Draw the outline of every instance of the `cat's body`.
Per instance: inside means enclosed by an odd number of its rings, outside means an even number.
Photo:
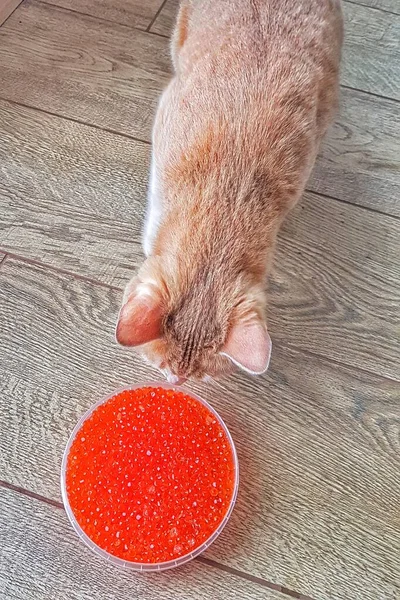
[[[176,74],[161,97],[154,127],[149,204],[144,237],[144,247],[147,258],[138,276],[128,285],[117,330],[117,339],[127,345],[141,345],[148,358],[160,368],[177,377],[200,377],[230,372],[233,362],[254,373],[262,372],[268,366],[270,342],[265,326],[266,293],[265,284],[271,263],[276,235],[282,220],[301,195],[313,165],[320,142],[336,108],[342,28],[339,0],[187,0],[182,3],[173,40],[172,53]]]

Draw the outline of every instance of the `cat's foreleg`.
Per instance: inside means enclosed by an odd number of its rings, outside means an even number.
[[[154,242],[161,219],[162,212],[161,208],[160,187],[155,162],[154,154],[153,153],[151,162],[149,188],[148,191],[148,197],[147,208],[142,241],[144,253],[148,258],[152,253]]]

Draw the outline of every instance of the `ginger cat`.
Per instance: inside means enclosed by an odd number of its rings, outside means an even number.
[[[164,372],[171,382],[176,383],[190,377],[197,379],[229,373],[237,366],[252,374],[261,374],[268,368],[272,344],[266,326],[266,281],[271,265],[277,232],[284,218],[300,197],[312,169],[321,139],[331,120],[337,105],[338,75],[342,37],[342,20],[340,0],[182,0],[172,43],[172,53],[175,75],[161,97],[153,130],[153,151],[144,244],[146,261],[126,289],[116,331],[117,340],[125,346],[139,346],[150,362]]]

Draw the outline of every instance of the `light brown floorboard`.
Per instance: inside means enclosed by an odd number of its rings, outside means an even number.
[[[172,33],[179,7],[179,0],[167,0],[151,27],[150,31],[161,35],[169,37]]]
[[[18,6],[22,0],[0,0],[0,26],[2,25],[11,14]]]
[[[0,96],[102,127],[119,131],[132,136],[149,138],[154,114],[160,91],[170,78],[170,60],[167,40],[160,37],[119,25],[105,22],[45,4],[33,2],[21,5],[0,29]]]
[[[354,3],[366,6],[387,12],[396,14],[400,15],[400,4],[398,0],[353,0]]]
[[[40,0],[47,3],[77,12],[89,15],[100,19],[104,19],[110,21],[133,28],[145,29],[151,24],[162,4],[163,0],[69,0],[53,0],[50,2],[47,0]]]
[[[400,491],[399,446],[398,441],[400,417],[399,385],[395,382],[293,351],[278,342],[275,349],[270,370],[265,377],[253,379],[238,375],[218,384],[193,386],[220,411],[230,428],[237,446],[241,468],[241,488],[234,516],[221,537],[206,554],[209,558],[321,600],[387,600],[395,597],[398,587],[400,545],[398,499]],[[53,499],[59,499],[59,470],[63,450],[70,432],[79,417],[94,401],[122,385],[152,379],[157,375],[132,353],[117,347],[113,340],[113,326],[119,303],[119,292],[8,258],[0,272],[1,311],[4,316],[0,322],[2,376],[0,395],[2,424],[0,478]]]
[[[397,102],[342,88],[340,112],[322,144],[311,179],[306,188],[355,204],[400,217],[400,154],[399,150],[400,128],[400,106]]]
[[[174,571],[152,574],[136,574],[132,572],[119,570],[91,553],[74,534],[63,511],[12,491],[0,488],[0,525],[2,533],[0,576],[1,597],[8,600],[130,600],[143,597],[147,600],[185,600],[189,599],[206,600],[213,598],[224,600],[284,600],[289,597],[262,586],[216,569],[197,561]]]
[[[379,11],[356,4],[344,3],[345,27],[345,38],[342,67],[341,81],[345,85],[378,95],[400,100],[400,16]]]

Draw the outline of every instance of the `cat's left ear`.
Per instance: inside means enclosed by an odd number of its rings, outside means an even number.
[[[244,322],[240,321],[233,326],[229,334],[226,342],[221,354],[227,357],[236,365],[250,374],[257,375],[264,373],[268,368],[270,360],[272,345],[271,339],[264,324],[259,319],[248,322]]]
[[[120,311],[116,329],[116,339],[121,345],[128,346],[138,346],[155,340],[160,338],[162,334],[162,308],[160,300],[157,296],[150,293],[131,293],[125,300],[125,302]]]

